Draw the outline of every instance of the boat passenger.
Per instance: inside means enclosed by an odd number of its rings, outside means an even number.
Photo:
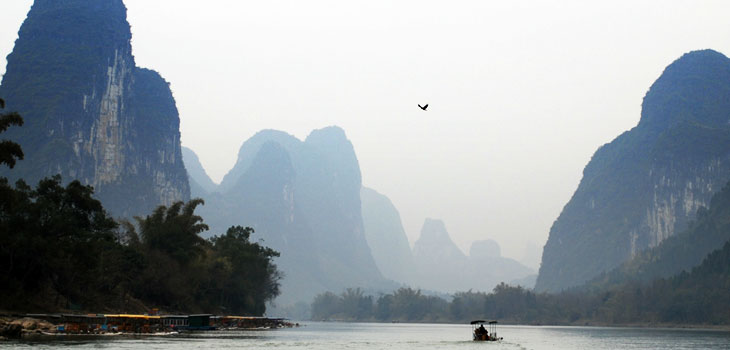
[[[488,340],[488,332],[484,327],[483,325],[480,325],[476,332],[480,337],[485,335]]]

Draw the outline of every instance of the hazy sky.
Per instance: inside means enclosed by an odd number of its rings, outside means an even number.
[[[643,95],[666,66],[686,52],[709,47],[730,55],[730,1],[507,1],[289,0],[241,1],[125,0],[133,35],[133,52],[139,66],[155,69],[170,82],[180,113],[183,145],[194,150],[215,182],[234,165],[240,145],[257,131],[267,128],[283,130],[303,140],[311,130],[331,125],[343,127],[356,149],[365,185],[387,195],[399,210],[410,241],[416,241],[425,217],[443,219],[455,242],[467,252],[472,241],[491,238],[501,243],[503,255],[520,259],[528,241],[543,246],[552,223],[577,187],[583,169],[596,149],[637,124]],[[5,70],[4,57],[11,51],[19,27],[31,5],[31,0],[4,0],[0,14],[0,74]],[[416,106],[429,103],[426,113]]]

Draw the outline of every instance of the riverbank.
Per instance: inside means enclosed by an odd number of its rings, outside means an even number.
[[[167,335],[190,331],[205,331],[247,329],[271,329],[293,327],[298,327],[299,323],[293,323],[281,318],[276,318],[241,316],[219,316],[207,314],[183,315],[149,315],[119,314],[26,314],[24,315],[0,315],[0,340],[39,338],[48,337],[129,335]]]
[[[19,339],[32,334],[53,334],[57,332],[57,326],[49,322],[42,320],[27,317],[15,318],[8,316],[0,316],[0,341],[11,339]]]

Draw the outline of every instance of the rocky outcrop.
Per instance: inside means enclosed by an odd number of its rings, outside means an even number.
[[[10,339],[18,339],[22,336],[23,329],[22,325],[15,323],[9,321],[4,319],[0,319],[0,341]]]
[[[607,289],[628,281],[641,282],[648,282],[663,278],[669,278],[684,271],[689,272],[695,267],[700,265],[712,252],[721,248],[730,240],[730,182],[712,197],[708,210],[704,208],[699,210],[696,219],[690,224],[688,229],[673,235],[663,241],[656,247],[643,251],[618,267],[589,282],[590,288],[602,288]]]
[[[551,228],[549,239],[544,249],[542,263],[536,287],[537,291],[558,291],[581,284],[603,272],[613,268],[644,250],[658,245],[669,237],[686,228],[699,208],[707,206],[711,197],[730,179],[730,60],[718,52],[706,50],[686,54],[666,68],[661,77],[652,85],[643,102],[641,120],[637,126],[598,149],[585,169],[579,187]]]
[[[51,323],[46,321],[28,317],[24,317],[17,319],[4,319],[0,318],[0,340],[9,339],[19,339],[25,336],[43,333],[56,333],[56,326]]]
[[[77,179],[94,187],[97,195],[107,209],[117,216],[145,215],[158,205],[189,199],[189,187],[181,156],[178,113],[168,83],[154,71],[138,68],[132,55],[130,27],[126,20],[126,9],[121,0],[99,0],[95,1],[67,0],[62,1],[36,0],[20,30],[13,52],[8,57],[7,70],[0,86],[0,94],[6,101],[9,109],[19,112],[25,120],[25,126],[8,131],[7,136],[22,145],[26,159],[11,171],[3,171],[2,175],[14,179],[22,178],[32,184],[47,176],[61,174],[66,181]]]

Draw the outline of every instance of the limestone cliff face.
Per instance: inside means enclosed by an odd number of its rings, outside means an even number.
[[[663,241],[656,247],[643,251],[613,270],[589,282],[592,288],[600,288],[607,289],[631,281],[653,281],[660,278],[669,278],[683,271],[689,271],[701,264],[713,252],[724,246],[730,239],[730,182],[723,187],[723,188],[713,195],[708,208],[699,210],[696,219],[689,225],[688,229],[676,233]]]
[[[719,171],[728,171],[728,167],[722,165],[721,159],[711,159],[704,167],[692,169],[687,175],[676,172],[671,175],[651,176],[663,170],[650,169],[650,181],[655,185],[651,195],[651,201],[647,208],[640,226],[630,231],[631,242],[630,251],[632,256],[648,247],[655,247],[663,241],[676,233],[678,229],[686,228],[687,220],[693,218],[699,207],[706,207],[709,203],[709,199],[715,191],[722,187],[722,176],[718,179],[715,175]],[[671,172],[679,169],[663,169]],[[727,173],[727,179],[730,180],[730,173]]]
[[[687,227],[699,208],[708,206],[711,197],[730,179],[730,59],[715,51],[707,50],[688,53],[670,65],[653,85],[644,99],[640,124],[599,149],[586,167],[579,187],[552,227],[545,249],[536,289],[540,291],[557,291],[578,285],[620,264],[643,250],[653,247]]]
[[[95,187],[97,196],[115,216],[147,215],[156,205],[189,199],[189,187],[181,156],[178,112],[167,82],[154,71],[136,67],[130,43],[131,33],[126,18],[126,9],[121,0],[36,0],[20,30],[13,52],[8,57],[7,71],[0,86],[0,95],[6,99],[9,108],[19,112],[26,121],[25,126],[9,132],[8,137],[19,141],[27,157],[13,170],[2,174],[13,179],[22,178],[32,184],[44,177],[59,173],[67,181],[78,179]]]

